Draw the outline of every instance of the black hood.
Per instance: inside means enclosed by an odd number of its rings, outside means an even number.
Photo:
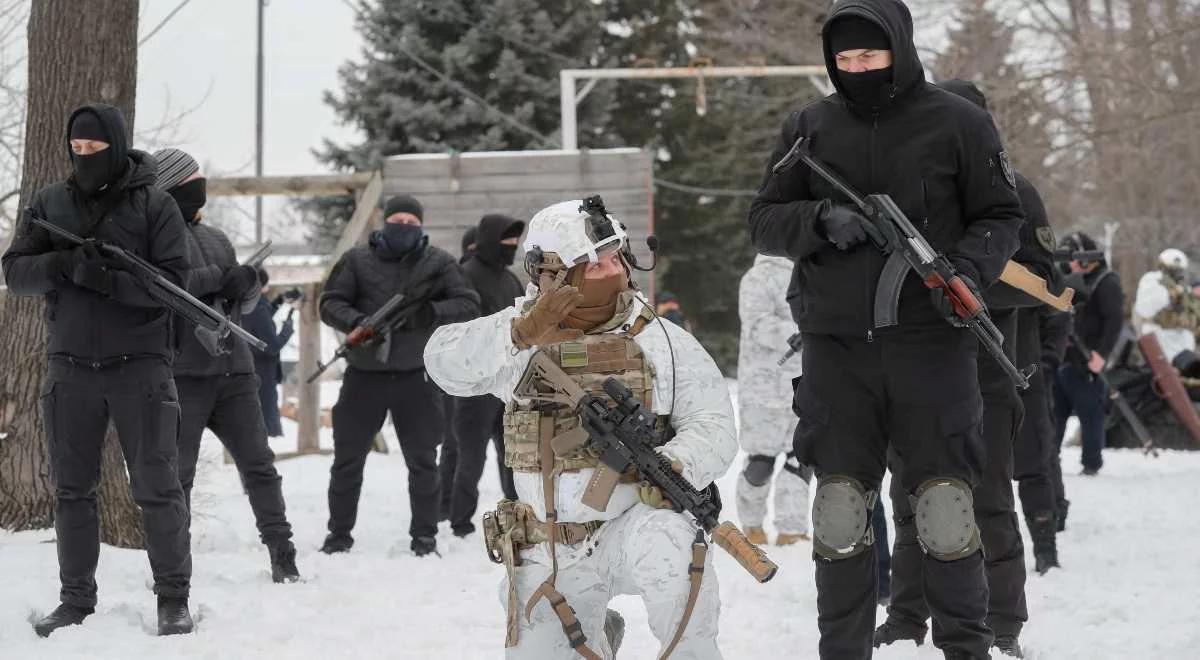
[[[465,231],[461,239],[461,256],[458,263],[464,263],[474,255],[476,249],[475,245],[476,241],[477,227],[472,226]]]
[[[913,39],[913,23],[911,13],[905,4],[899,0],[846,0],[839,3],[826,20],[822,28],[822,38],[826,67],[830,78],[841,97],[850,103],[849,99],[841,84],[834,53],[829,49],[829,30],[833,22],[841,17],[856,16],[869,20],[880,26],[890,41],[893,58],[893,100],[903,96],[916,87],[924,84],[924,72]]]
[[[506,266],[505,262],[501,254],[501,239],[519,237],[526,227],[524,222],[508,216],[497,214],[488,214],[481,219],[477,229],[475,240],[477,257],[487,263],[494,266]]]
[[[103,127],[110,146],[106,151],[115,171],[120,171],[122,163],[126,162],[130,154],[129,140],[126,123],[122,113],[116,106],[100,103],[94,103],[81,106],[72,112],[66,123],[66,146],[69,156],[74,158],[70,143],[70,135],[72,126],[79,115],[89,113],[95,116]]]
[[[954,94],[967,100],[986,111],[988,109],[986,97],[982,91],[972,82],[960,79],[952,79],[938,83],[938,86],[944,90]]]

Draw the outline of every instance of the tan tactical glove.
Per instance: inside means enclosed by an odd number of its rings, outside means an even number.
[[[641,502],[653,508],[670,509],[675,509],[673,502],[665,496],[660,488],[651,484],[647,481],[642,480],[638,485],[638,495]],[[671,463],[672,469],[677,473],[682,473],[682,464],[672,459]]]
[[[547,287],[548,282],[544,279],[540,294],[532,308],[522,316],[513,320],[511,334],[514,345],[520,349],[557,343],[577,339],[583,336],[583,331],[563,328],[559,325],[584,299],[578,288],[571,286]]]

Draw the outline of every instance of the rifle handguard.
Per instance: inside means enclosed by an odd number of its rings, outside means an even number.
[[[712,533],[712,537],[715,543],[727,552],[749,573],[760,583],[764,583],[772,579],[778,571],[778,566],[768,558],[763,550],[748,540],[744,535],[732,522],[727,521],[721,523]]]

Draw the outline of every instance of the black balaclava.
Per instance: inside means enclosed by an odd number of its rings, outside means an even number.
[[[199,211],[206,205],[206,178],[198,178],[176,186],[167,191],[175,200],[185,221],[190,224],[196,224],[199,220]]]
[[[203,177],[187,180],[199,173],[199,165],[190,154],[175,148],[167,148],[155,152],[154,157],[158,164],[156,179],[156,187],[167,191],[175,200],[185,221],[191,225],[199,221],[198,213],[206,202],[206,181]]]
[[[834,55],[845,51],[862,49],[879,50],[892,50],[888,37],[879,25],[868,19],[853,15],[837,18],[831,25],[828,32],[829,49]],[[836,74],[843,89],[851,102],[866,106],[880,106],[886,102],[893,79],[893,66],[883,69],[853,73],[838,70]]]
[[[383,245],[387,258],[401,258],[422,244],[424,235],[422,226],[397,223],[385,223],[383,229],[378,235]]]
[[[505,239],[519,237],[524,231],[525,223],[509,216],[498,214],[489,214],[482,217],[478,226],[476,236],[476,253],[478,258],[492,266],[505,267],[513,265],[518,248],[516,245],[506,245],[501,242]]]
[[[120,147],[123,143],[123,136],[114,138],[114,131],[124,131],[123,121],[117,111],[116,119],[119,126],[108,126],[92,108],[84,108],[73,113],[69,128],[69,140],[78,139],[98,140],[108,143],[109,147],[99,152],[88,155],[79,155],[70,150],[75,184],[84,194],[91,196],[118,180],[127,169],[126,155]]]

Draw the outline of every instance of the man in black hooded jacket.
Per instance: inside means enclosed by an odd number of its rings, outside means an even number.
[[[423,209],[416,199],[403,194],[386,201],[384,229],[371,234],[368,245],[355,247],[346,252],[332,269],[319,302],[321,321],[348,335],[347,341],[357,347],[350,352],[339,398],[332,411],[335,450],[328,493],[330,515],[323,553],[347,552],[351,547],[366,459],[375,437],[389,411],[407,467],[411,515],[411,549],[418,557],[436,552],[436,532],[439,513],[439,482],[436,453],[444,431],[439,391],[424,372],[423,349],[433,331],[440,325],[469,320],[479,315],[479,297],[465,281],[456,260],[447,252],[429,245],[422,227]],[[362,322],[399,292],[406,296],[407,317],[403,325],[375,344]]]
[[[443,487],[450,490],[450,506],[448,514],[454,534],[462,538],[476,531],[472,519],[476,511],[479,494],[478,486],[486,461],[488,439],[492,440],[496,450],[502,490],[507,499],[517,499],[511,468],[504,465],[503,422],[504,403],[492,395],[471,397],[457,397],[453,399],[453,436],[456,447],[455,470],[450,474],[443,470]],[[505,215],[489,214],[481,219],[472,238],[474,249],[466,256],[462,267],[467,280],[480,297],[481,316],[487,316],[512,306],[514,300],[525,292],[517,276],[508,268],[513,264],[525,223]]]
[[[174,368],[181,409],[179,441],[179,477],[190,507],[202,435],[206,427],[215,434],[232,457],[240,475],[263,543],[268,549],[273,580],[278,583],[298,581],[291,525],[287,520],[280,476],[274,466],[274,454],[269,446],[258,393],[259,385],[250,348],[244,341],[230,336],[221,342],[222,355],[212,355],[191,332],[183,332]],[[202,209],[206,202],[206,181],[193,157],[178,149],[162,149],[154,155],[160,166],[156,187],[170,194],[179,206],[188,229],[188,292],[238,321],[239,315],[253,310],[260,296],[258,271],[251,265],[238,265],[233,245],[221,230],[202,221]]]
[[[1019,433],[1024,417],[1024,404],[1011,380],[990,356],[981,353],[977,361],[984,410],[982,433],[986,452],[980,482],[974,490],[974,509],[984,551],[989,591],[988,624],[995,634],[995,646],[1003,654],[1022,657],[1018,637],[1028,615],[1024,591],[1025,580],[1024,549],[1016,513],[1011,481],[1016,478],[1024,482],[1041,476],[1048,488],[1049,454],[1043,456],[1039,447],[1026,448]],[[907,638],[922,643],[927,630],[925,622],[929,616],[920,579],[921,552],[913,509],[898,480],[893,480],[891,489],[897,533],[893,562],[893,592],[888,608],[888,620],[875,631],[876,647]],[[1017,191],[1026,219],[1019,232],[1020,246],[1013,259],[1047,281],[1054,282],[1053,241],[1044,230],[1048,228],[1044,205],[1034,186],[1019,173],[1015,173]],[[996,283],[983,293],[994,322],[1005,337],[1005,352],[1016,362],[1020,340],[1019,319],[1025,310],[1036,311],[1045,305],[1038,300],[1004,283]],[[986,97],[973,83],[954,79],[938,85],[986,110]],[[1040,373],[1035,372],[1030,379],[1042,393]]]
[[[997,278],[1016,249],[1022,215],[1012,171],[990,116],[970,102],[926,83],[912,38],[912,18],[906,6],[897,0],[848,0],[838,3],[822,28],[826,64],[837,92],[789,116],[749,215],[750,236],[758,251],[795,260],[789,299],[806,348],[794,403],[799,419],[794,447],[800,462],[813,466],[819,479],[813,515],[821,658],[870,658],[875,610],[875,566],[869,522],[891,448],[904,468],[894,476],[919,512],[934,512],[917,531],[925,552],[921,562],[922,583],[934,621],[934,643],[952,658],[986,658],[993,636],[986,624],[987,588],[978,530],[970,507],[954,506],[969,501],[981,473],[981,398],[976,366],[977,342],[972,334],[946,322],[953,313],[941,289],[927,290],[911,272],[901,290],[898,327],[875,329],[872,304],[885,257],[867,241],[860,212],[803,163],[775,175],[771,170],[803,135],[813,153],[864,193],[888,193],[935,249],[946,255],[969,285],[984,289]]]
[[[99,555],[99,525],[97,501],[103,440],[110,420],[115,425],[131,477],[132,495],[140,508],[158,605],[158,634],[191,633],[192,623],[187,604],[191,572],[189,517],[184,496],[175,468],[179,405],[171,370],[173,343],[173,315],[143,289],[133,275],[99,253],[93,243],[77,247],[28,222],[23,223],[2,261],[6,282],[13,295],[45,295],[49,329],[48,366],[41,399],[51,473],[56,492],[55,522],[61,583],[60,606],[33,626],[42,637],[61,627],[78,624],[94,611],[97,601],[96,569]],[[125,120],[117,107],[95,103],[75,110],[68,121],[68,145],[73,172],[67,180],[41,189],[26,212],[88,239],[116,244],[152,263],[168,279],[182,286],[188,269],[186,231],[178,208],[168,195],[154,188],[157,164],[148,154],[129,148]]]

